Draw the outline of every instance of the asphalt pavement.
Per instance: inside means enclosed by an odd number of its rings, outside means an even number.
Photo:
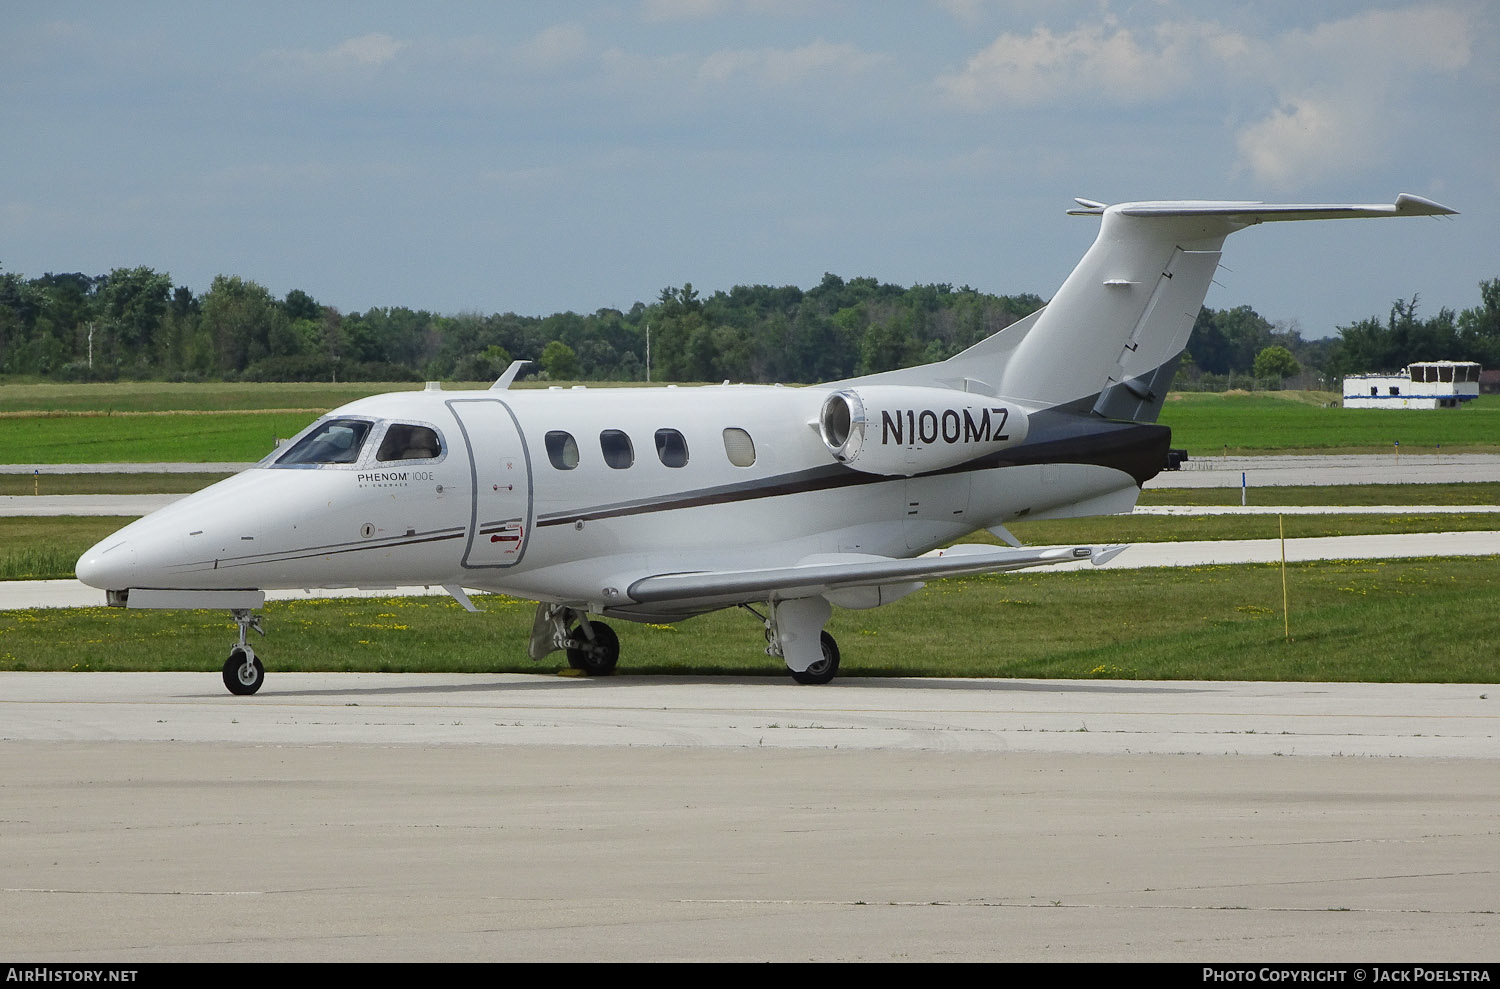
[[[165,961],[888,961],[1491,962],[1500,957],[1500,868],[1494,854],[1500,807],[1500,685],[864,679],[800,688],[786,679],[476,675],[272,674],[255,697],[229,696],[216,673],[0,673],[0,942],[12,957],[72,964]],[[1288,557],[1500,553],[1500,532],[1288,540]],[[1277,539],[1200,544],[1139,544],[1110,563],[1117,566],[1280,559]],[[0,608],[101,602],[101,592],[68,582],[5,582]],[[1355,476],[1335,463],[1321,477]]]

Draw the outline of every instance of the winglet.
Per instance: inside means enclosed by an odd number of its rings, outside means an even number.
[[[1095,548],[1089,557],[1094,566],[1101,566],[1108,562],[1130,547],[1130,544],[1113,544]]]
[[[1459,212],[1426,198],[1404,193],[1397,195],[1395,203],[1395,213],[1403,215],[1455,215]]]
[[[491,386],[489,390],[507,390],[522,369],[535,362],[528,360],[514,360]]]

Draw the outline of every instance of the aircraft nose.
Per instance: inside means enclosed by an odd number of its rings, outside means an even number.
[[[80,557],[74,570],[80,581],[90,586],[107,590],[118,590],[129,586],[129,578],[134,568],[136,554],[128,541],[113,536],[93,546]]]

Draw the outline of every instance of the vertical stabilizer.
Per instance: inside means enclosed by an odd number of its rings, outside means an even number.
[[[1110,206],[1083,200],[1074,215],[1100,215],[1102,225],[1094,243],[1045,308],[944,362],[870,376],[884,383],[938,384],[970,390],[984,390],[1041,408],[1065,406],[1077,412],[1144,422],[1155,420],[1219,262],[1221,247],[1229,234],[1255,224],[1286,220],[1445,215],[1457,212],[1428,200],[1402,193],[1393,205],[1275,204],[1240,202],[1137,202]]]
[[[1115,393],[1127,381],[1142,393],[1136,400],[1150,404],[1155,397],[1153,374],[1182,352],[1218,264],[1222,243],[1229,232],[1220,221],[1192,217],[1138,218],[1111,207],[1103,211],[1103,222],[1095,243],[1042,312],[1037,325],[1011,356],[998,383],[1002,395],[1047,406],[1085,402],[1085,412],[1102,393]],[[1100,411],[1118,404],[1111,400]]]

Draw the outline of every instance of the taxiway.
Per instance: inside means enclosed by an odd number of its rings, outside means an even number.
[[[1494,758],[1500,691],[1495,685],[1377,685],[1002,681],[842,680],[822,689],[756,679],[277,674],[255,698],[228,697],[211,674],[46,674],[0,673],[1,942],[17,956],[52,961],[966,961],[1037,960],[1299,961],[1494,960],[1500,947]]]

